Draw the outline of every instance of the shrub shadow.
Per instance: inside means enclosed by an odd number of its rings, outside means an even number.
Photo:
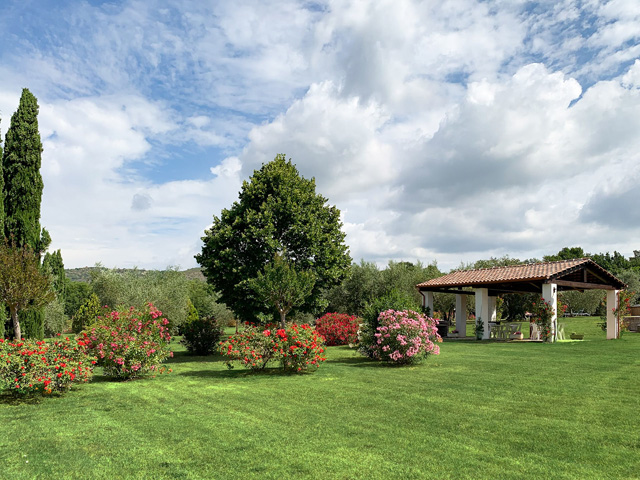
[[[225,378],[229,379],[240,378],[253,378],[272,377],[303,376],[312,374],[315,372],[301,372],[285,371],[280,368],[276,367],[267,368],[263,370],[255,370],[255,371],[239,367],[239,368],[220,370],[202,370],[181,372],[177,375],[182,376],[204,378]]]
[[[185,351],[181,351],[179,352],[174,352],[173,357],[167,359],[164,363],[167,364],[194,363],[213,363],[221,361],[225,358],[218,354],[214,354],[205,356],[191,355]]]

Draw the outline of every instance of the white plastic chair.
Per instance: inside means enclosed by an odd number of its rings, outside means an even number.
[[[565,333],[564,328],[565,330],[565,324],[563,323],[559,323],[557,326],[557,340],[565,340]]]
[[[531,326],[531,331],[530,340],[537,341],[541,340],[541,333],[536,323],[532,323]]]

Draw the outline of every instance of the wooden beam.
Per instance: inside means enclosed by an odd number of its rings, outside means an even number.
[[[549,282],[557,284],[559,286],[570,287],[577,290],[586,289],[594,289],[613,290],[617,289],[613,286],[604,284],[599,284],[583,282],[579,282],[560,280],[552,280]]]
[[[467,295],[475,295],[475,292],[472,290],[459,290],[442,287],[420,287],[418,291],[430,291],[436,293],[462,294]]]

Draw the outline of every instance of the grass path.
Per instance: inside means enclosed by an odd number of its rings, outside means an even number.
[[[570,331],[584,331],[585,341],[545,345],[537,343],[453,341],[441,344],[442,353],[419,366],[407,368],[381,366],[344,347],[330,347],[327,362],[313,375],[282,375],[275,371],[255,375],[240,369],[229,371],[217,357],[188,357],[177,345],[172,374],[120,384],[97,376],[93,383],[79,387],[65,396],[25,402],[1,398],[0,478],[15,479],[48,478],[91,478],[340,479],[433,478],[570,479],[640,478],[640,335],[626,334],[620,341],[606,341],[593,318],[568,320]]]

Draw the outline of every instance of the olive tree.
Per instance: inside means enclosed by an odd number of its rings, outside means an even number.
[[[11,245],[6,241],[0,245],[0,301],[8,306],[13,324],[14,337],[17,341],[22,339],[19,317],[19,312],[28,308],[39,308],[45,306],[55,298],[55,294],[51,287],[50,278],[42,272],[38,257],[28,245],[18,247]]]

